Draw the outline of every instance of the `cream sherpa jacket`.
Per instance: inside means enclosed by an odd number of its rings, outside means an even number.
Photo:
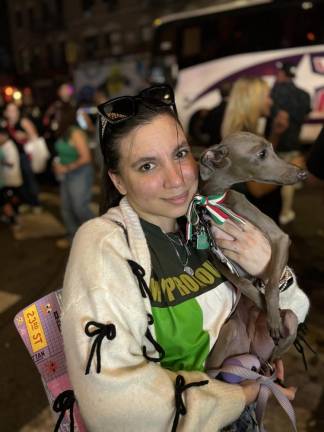
[[[208,384],[188,388],[181,394],[188,413],[180,417],[177,431],[194,432],[215,432],[238,418],[245,406],[245,398],[241,387],[211,379],[203,372],[183,371],[176,373],[161,367],[158,362],[148,361],[143,355],[143,345],[150,357],[157,358],[159,354],[146,336],[147,328],[154,337],[154,325],[150,325],[151,308],[149,299],[143,297],[137,280],[127,260],[133,260],[145,270],[144,278],[148,286],[151,272],[150,253],[137,215],[124,197],[119,206],[110,210],[106,215],[89,221],[80,228],[74,239],[65,276],[63,292],[62,328],[68,371],[80,410],[89,432],[166,432],[171,431],[175,415],[175,381],[179,373],[184,377],[186,384],[208,380]],[[89,321],[105,324],[113,324],[117,335],[111,340],[104,338],[100,346],[101,362],[101,373],[96,372],[96,355],[94,355],[89,374],[84,374],[95,337],[86,336],[85,327]],[[310,305],[306,296],[295,284],[282,293],[280,301],[282,307],[288,304],[302,322]],[[127,228],[127,238],[119,223]]]

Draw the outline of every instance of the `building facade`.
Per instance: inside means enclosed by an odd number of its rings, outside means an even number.
[[[105,62],[118,62],[130,56],[134,58],[144,58],[149,54],[152,35],[152,22],[160,14],[171,12],[177,2],[178,7],[182,4],[182,0],[70,0],[9,0],[8,5],[8,18],[10,29],[14,62],[19,81],[24,85],[31,86],[36,93],[40,92],[43,96],[53,88],[57,82],[68,80],[73,80],[75,72],[83,69],[83,65],[99,65]]]

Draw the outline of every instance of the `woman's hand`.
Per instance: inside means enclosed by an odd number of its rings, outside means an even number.
[[[219,230],[212,229],[213,235],[215,236],[218,245],[222,250],[225,256],[239,264],[250,275],[263,278],[262,276],[268,265],[271,257],[271,248],[268,241],[258,228],[257,228],[246,220],[244,225],[239,223],[235,223],[228,219],[227,219]],[[225,239],[224,233],[227,234]]]
[[[245,380],[240,383],[244,393],[246,401],[246,406],[256,401],[260,388],[260,384],[255,381]],[[278,388],[290,401],[294,400],[297,389],[296,387],[284,387],[279,384],[275,384]],[[273,366],[275,367],[277,374],[277,379],[283,383],[284,377],[284,368],[282,360],[277,359]]]
[[[53,166],[54,173],[57,175],[65,174],[67,171],[67,167],[58,162],[54,162],[52,166]]]

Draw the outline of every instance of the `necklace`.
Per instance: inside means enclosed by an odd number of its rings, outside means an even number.
[[[186,243],[183,239],[181,232],[179,238],[177,237],[179,241],[177,241],[170,236],[166,233],[164,233],[167,238],[175,251],[178,259],[181,264],[182,265],[184,270],[188,275],[192,276],[194,275],[194,271],[188,264],[190,253],[190,251]],[[185,250],[186,257],[184,263],[177,248],[177,246],[179,246]]]

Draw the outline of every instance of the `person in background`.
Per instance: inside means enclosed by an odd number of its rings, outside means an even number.
[[[199,148],[199,152],[201,150],[200,147],[207,147],[209,144],[209,134],[205,127],[206,125],[206,121],[209,115],[209,110],[205,109],[199,109],[194,113],[190,119],[188,127],[188,133],[192,146]]]
[[[52,155],[55,155],[55,142],[58,137],[58,131],[61,120],[64,115],[66,109],[69,109],[74,106],[73,95],[74,97],[74,91],[73,86],[69,83],[65,82],[58,86],[57,93],[57,98],[47,109],[43,117],[44,137],[48,143],[49,149]]]
[[[249,406],[257,397],[260,385],[253,380],[240,384],[229,384],[208,376],[205,370],[205,362],[223,324],[232,312],[236,296],[234,287],[218,273],[213,263],[215,258],[206,250],[197,250],[193,244],[185,241],[183,231],[183,218],[198,187],[198,170],[188,142],[177,117],[173,91],[168,85],[148,87],[135,97],[125,97],[109,101],[99,106],[99,133],[104,162],[103,188],[105,192],[101,216],[84,224],[75,235],[64,279],[62,317],[62,331],[69,376],[87,429],[92,432],[116,432],[136,430],[143,432],[154,432],[176,431],[177,427],[185,431],[218,431],[235,421],[227,430],[256,431],[257,427]],[[248,222],[243,232],[237,225],[225,222],[224,231],[235,237],[235,241],[220,239],[219,244],[229,258],[234,258],[249,273],[261,278],[271,256],[269,244],[261,232]],[[280,305],[292,309],[300,321],[304,320],[308,307],[307,297],[297,286],[293,277],[292,285],[280,294]],[[279,390],[292,399],[296,390],[279,386]],[[92,356],[96,346],[96,359]]]
[[[270,89],[268,85],[262,78],[256,77],[245,77],[237,80],[234,84],[229,97],[222,125],[222,136],[224,137],[234,132],[245,131],[257,134],[262,135],[261,120],[269,116],[272,104],[272,100],[270,96]],[[269,216],[278,223],[281,206],[281,195],[279,186],[272,184],[265,184],[251,181],[246,183],[236,185],[235,189],[245,194],[249,200],[263,212]],[[288,117],[287,113],[279,110],[273,123],[270,133],[266,138],[276,146],[281,135],[288,126]]]
[[[276,81],[271,91],[271,96],[273,103],[269,124],[271,126],[279,111],[285,111],[289,117],[289,124],[287,128],[280,137],[276,146],[276,151],[278,155],[288,162],[294,162],[301,154],[301,149],[300,134],[303,123],[307,114],[311,111],[310,98],[308,93],[295,85],[294,81],[296,70],[295,66],[289,63],[283,63],[279,62]],[[295,213],[293,209],[293,202],[296,185],[288,185],[281,188],[282,198],[282,207],[279,218],[280,224],[285,225],[295,219]]]
[[[27,88],[23,89],[23,96],[21,110],[23,117],[28,118],[34,125],[37,131],[38,135],[43,136],[44,131],[42,117],[43,117],[41,109],[39,105],[35,103],[34,97],[31,89],[27,87]]]
[[[101,172],[103,162],[101,152],[99,146],[98,128],[96,125],[97,111],[96,107],[108,99],[108,93],[105,85],[100,85],[94,92],[93,97],[93,101],[90,107],[86,109],[79,108],[77,112],[78,124],[87,132],[91,146],[93,157],[94,162],[96,167],[98,167],[98,172]]]
[[[30,159],[23,146],[30,140],[38,138],[38,133],[33,123],[27,118],[21,116],[20,110],[16,104],[11,102],[6,105],[3,115],[5,119],[5,126],[9,136],[16,146],[19,153],[20,166],[23,179],[23,185],[18,190],[18,191],[23,203],[20,207],[19,210],[23,212],[31,209],[34,213],[38,213],[42,211],[39,199],[39,187],[35,176],[32,170]]]
[[[232,85],[233,84],[229,82],[225,82],[221,84],[219,89],[221,100],[219,104],[212,108],[209,112],[205,121],[204,130],[208,134],[209,138],[209,145],[213,145],[221,142],[222,137],[221,134],[221,127],[223,120],[224,115]]]
[[[6,158],[5,154],[2,148],[8,141],[8,133],[6,129],[0,126],[0,221],[8,223],[13,230],[19,229],[19,225],[16,211],[15,207],[12,202],[13,194],[12,190],[7,187],[5,180],[5,172],[4,174],[5,167],[10,166],[10,162]]]
[[[77,229],[83,223],[95,216],[90,208],[91,196],[91,191],[93,180],[93,171],[90,152],[87,141],[86,135],[76,124],[76,110],[72,107],[67,105],[58,125],[57,134],[60,138],[55,143],[55,148],[57,153],[57,157],[53,162],[53,169],[60,182],[61,209],[63,218],[67,232],[67,238],[59,239],[56,244],[60,248],[68,248]]]

